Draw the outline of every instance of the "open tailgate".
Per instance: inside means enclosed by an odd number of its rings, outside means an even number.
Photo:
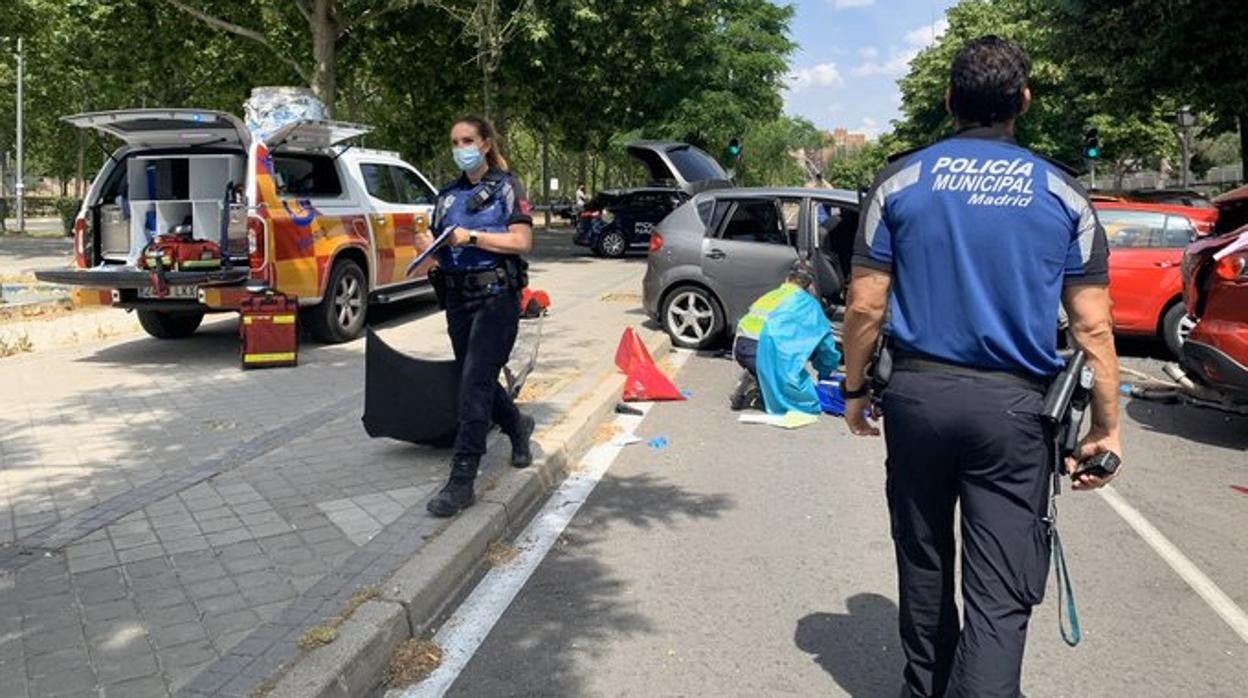
[[[233,115],[223,112],[186,109],[134,109],[84,113],[65,117],[64,121],[83,129],[92,128],[102,133],[116,137],[131,145],[152,147],[193,145],[214,142],[245,147],[250,143],[250,135],[242,121]]]
[[[265,146],[272,150],[285,145],[303,149],[324,149],[353,138],[368,134],[373,128],[368,126],[344,122],[323,120],[300,120],[281,126],[264,138]]]

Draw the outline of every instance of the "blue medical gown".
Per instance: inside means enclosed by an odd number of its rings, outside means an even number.
[[[815,382],[806,367],[808,362],[812,363],[820,377],[835,374],[842,356],[836,347],[831,326],[818,301],[808,293],[799,291],[769,314],[760,335],[757,356],[757,378],[768,413],[782,415],[792,410],[820,415],[821,409]]]

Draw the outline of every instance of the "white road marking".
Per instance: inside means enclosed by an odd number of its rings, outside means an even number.
[[[570,474],[553,494],[515,542],[519,554],[510,564],[489,571],[477,586],[436,634],[432,640],[444,651],[441,664],[425,681],[407,688],[387,691],[384,698],[437,698],[443,696],[456,680],[495,625],[545,557],[624,447],[618,438],[591,448],[582,459],[578,470]],[[618,415],[614,423],[625,436],[632,435],[652,405],[638,404],[643,416]],[[694,352],[677,350],[672,362],[678,370]]]
[[[1172,543],[1111,486],[1107,486],[1097,491],[1101,496],[1186,583],[1219,615],[1244,642],[1248,643],[1248,615]]]

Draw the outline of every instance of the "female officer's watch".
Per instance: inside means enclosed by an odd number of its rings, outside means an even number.
[[[465,244],[467,246],[477,246],[478,240],[478,236],[476,232],[470,232],[467,240]]]

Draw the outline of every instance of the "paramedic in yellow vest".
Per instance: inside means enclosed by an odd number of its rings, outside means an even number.
[[[733,347],[734,358],[747,371],[732,398],[732,409],[741,409],[756,401],[753,396],[755,380],[765,409],[769,413],[782,415],[793,410],[818,415],[821,408],[815,384],[806,365],[812,363],[820,379],[831,377],[840,365],[841,355],[836,347],[831,325],[814,293],[814,271],[807,262],[798,260],[791,268],[784,283],[755,301],[739,323]]]

